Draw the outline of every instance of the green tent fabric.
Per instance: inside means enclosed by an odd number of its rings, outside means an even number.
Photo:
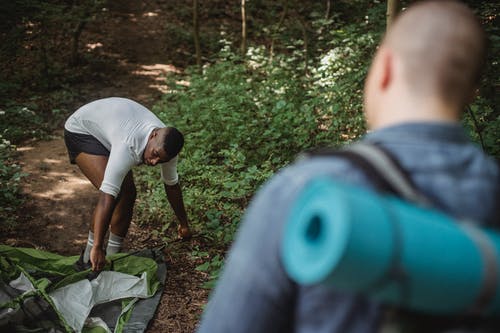
[[[121,253],[108,257],[110,264],[96,277],[89,275],[90,271],[76,272],[73,265],[79,257],[75,256],[67,257],[30,248],[16,248],[0,244],[0,331],[17,332],[144,332],[158,305],[166,275],[166,266],[159,250],[144,250],[133,255]]]

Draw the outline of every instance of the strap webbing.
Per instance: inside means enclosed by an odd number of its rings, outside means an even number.
[[[419,192],[409,176],[395,159],[385,150],[379,146],[373,144],[363,143],[359,143],[346,148],[350,151],[365,159],[378,175],[388,183],[398,196],[412,202],[422,205],[427,206],[431,205],[429,200]]]
[[[376,144],[364,142],[360,142],[341,149],[329,148],[320,148],[305,153],[305,157],[324,156],[333,156],[344,157],[362,170],[370,178],[370,182],[374,185],[376,189],[382,192],[392,194],[423,206],[431,206],[430,201],[423,195],[419,191],[405,170],[400,165],[398,161],[386,150]]]
[[[462,222],[460,226],[475,244],[480,252],[484,267],[483,268],[483,280],[481,284],[481,288],[475,301],[468,311],[468,313],[475,314],[481,314],[491,304],[498,286],[498,275],[497,258],[495,246],[490,238],[486,235],[484,231],[478,228],[470,222]]]

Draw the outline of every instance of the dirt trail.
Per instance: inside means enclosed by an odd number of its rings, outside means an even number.
[[[49,141],[41,141],[17,148],[21,155],[21,163],[23,170],[27,175],[23,182],[23,193],[26,197],[26,204],[23,210],[23,222],[12,236],[5,241],[8,245],[32,246],[66,255],[74,255],[84,246],[92,207],[96,202],[96,193],[93,187],[77,169],[69,164],[63,140],[56,139]]]
[[[89,23],[81,41],[88,52],[93,52],[102,61],[93,64],[92,75],[79,86],[81,104],[103,97],[120,96],[133,98],[150,108],[167,88],[163,77],[178,70],[165,58],[166,39],[162,38],[168,14],[160,1],[121,0],[111,2],[106,12],[95,21]],[[23,180],[23,192],[26,197],[26,204],[23,210],[22,222],[12,233],[0,235],[0,242],[11,245],[34,247],[66,255],[76,255],[85,245],[91,215],[97,199],[97,191],[82,174],[77,167],[69,164],[61,129],[55,133],[55,139],[48,141],[39,141],[19,147],[23,171],[29,175]],[[147,332],[193,332],[208,292],[199,287],[205,277],[194,271],[195,263],[188,257],[197,240],[190,243],[177,243],[176,248],[165,251],[168,261],[168,274],[165,291],[151,327]],[[151,226],[137,226],[133,221],[125,245],[128,249],[149,247],[155,245],[151,238]]]

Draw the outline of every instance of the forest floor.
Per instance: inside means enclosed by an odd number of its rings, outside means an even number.
[[[77,92],[75,104],[71,106],[73,110],[92,100],[110,96],[128,97],[150,107],[159,101],[166,89],[165,76],[179,71],[168,56],[176,51],[168,49],[168,36],[164,33],[166,24],[174,18],[164,6],[165,1],[148,1],[122,0],[109,3],[108,10],[89,23],[81,37],[81,42],[92,55],[93,62],[81,65],[87,67],[82,72],[82,80],[71,87]],[[69,163],[60,127],[50,140],[29,142],[18,146],[23,171],[27,174],[22,184],[26,202],[16,227],[8,232],[0,235],[0,243],[16,246],[34,247],[64,255],[77,255],[85,247],[90,219],[99,193],[82,174],[77,167]],[[194,332],[209,292],[201,286],[208,276],[195,270],[197,263],[189,256],[192,250],[206,247],[201,238],[194,237],[190,242],[173,242],[165,250],[168,268],[167,280],[160,304],[147,332]],[[152,236],[153,225],[133,220],[125,245],[125,250],[133,250],[161,245],[161,240]],[[167,202],[165,209],[169,209]]]

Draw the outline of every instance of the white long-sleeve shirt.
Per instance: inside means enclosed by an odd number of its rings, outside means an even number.
[[[65,129],[70,132],[91,135],[104,145],[110,152],[109,158],[100,190],[117,198],[124,178],[133,166],[143,163],[143,155],[149,136],[154,128],[162,128],[167,126],[145,107],[134,101],[124,98],[112,97],[94,101],[81,107],[66,120]],[[164,182],[168,185],[174,185],[178,182],[177,165],[178,155],[167,162],[161,164],[161,174]]]

